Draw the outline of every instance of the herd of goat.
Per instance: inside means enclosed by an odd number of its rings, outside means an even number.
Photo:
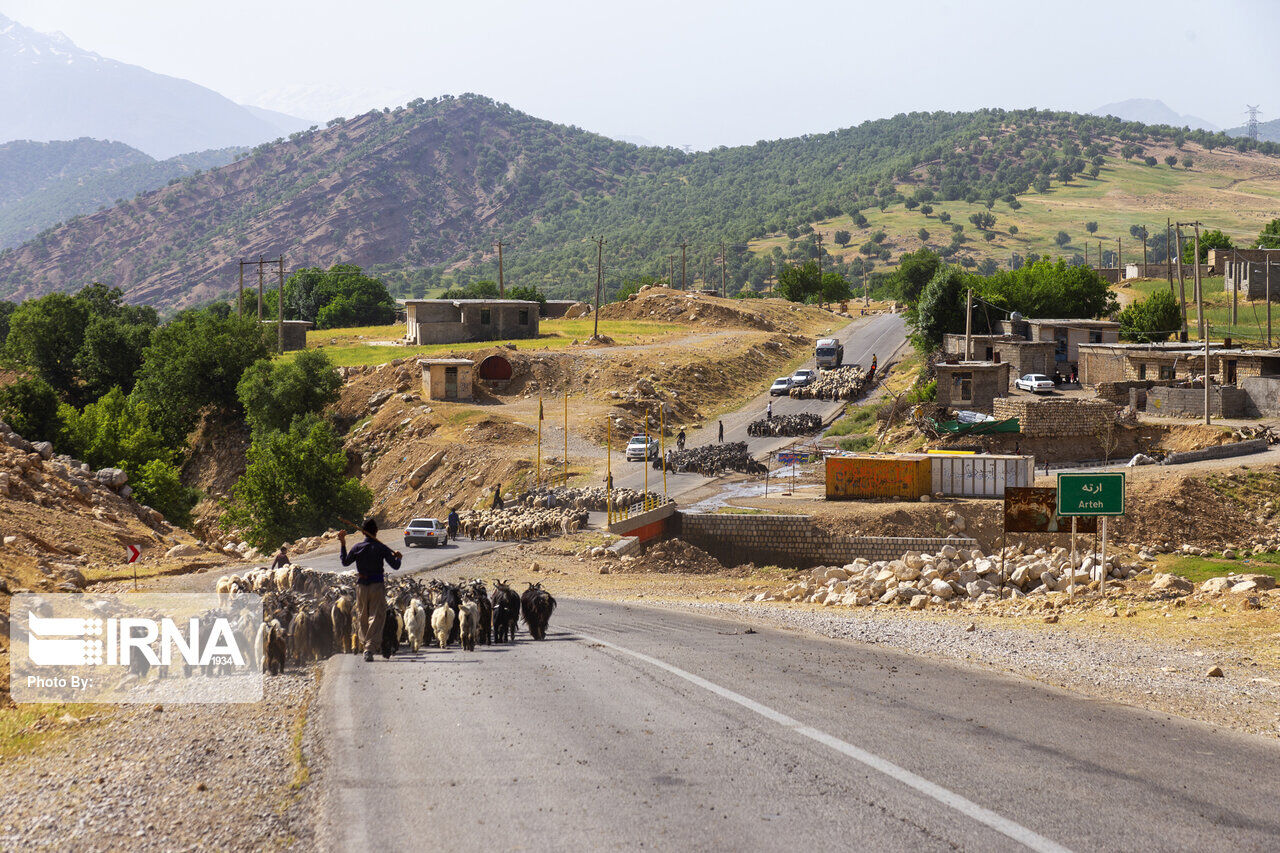
[[[399,577],[386,580],[387,597],[385,619],[377,650],[388,659],[406,645],[415,653],[432,644],[444,650],[454,645],[471,652],[477,644],[514,643],[521,616],[534,640],[543,640],[557,602],[540,584],[531,584],[520,594],[503,581],[495,581],[491,593],[481,579],[452,583],[433,578],[425,583],[413,577]],[[303,664],[336,654],[362,652],[356,632],[354,572],[333,574],[293,565],[277,569],[255,568],[242,575],[223,576],[216,584],[221,605],[229,606],[239,594],[256,593],[263,596],[263,622],[253,646],[254,658],[272,675],[282,672],[288,663]]]

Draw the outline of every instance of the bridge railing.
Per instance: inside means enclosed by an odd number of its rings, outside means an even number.
[[[620,522],[632,517],[657,509],[668,504],[674,503],[674,499],[664,495],[648,495],[643,500],[627,506],[614,506],[611,501],[607,519],[609,524]]]

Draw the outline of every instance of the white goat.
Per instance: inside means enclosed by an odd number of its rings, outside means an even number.
[[[452,609],[443,605],[435,608],[431,616],[431,624],[433,632],[440,648],[445,649],[454,624],[455,617]]]

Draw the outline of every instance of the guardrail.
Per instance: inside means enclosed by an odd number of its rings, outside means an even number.
[[[671,497],[664,495],[647,496],[641,501],[625,507],[614,507],[610,504],[607,520],[610,525],[676,502]]]

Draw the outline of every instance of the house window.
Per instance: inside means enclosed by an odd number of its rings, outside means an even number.
[[[1162,380],[1175,380],[1175,367],[1172,365],[1161,365],[1159,368],[1159,378]]]
[[[518,313],[518,321],[520,325],[528,325],[529,321],[529,313],[528,309],[520,309]]]
[[[1143,364],[1138,364],[1138,380],[1146,380],[1147,366],[1144,362]]]
[[[1089,331],[1089,343],[1103,343],[1103,334],[1099,331]]]
[[[1054,329],[1055,356],[1055,360],[1061,362],[1067,360],[1068,348],[1068,329]]]
[[[480,308],[480,323],[483,325],[487,325],[491,324],[491,309],[487,308]]]
[[[951,402],[956,403],[967,403],[972,401],[972,396],[973,392],[972,388],[973,384],[971,372],[958,372],[953,374],[953,378],[951,398]]]

